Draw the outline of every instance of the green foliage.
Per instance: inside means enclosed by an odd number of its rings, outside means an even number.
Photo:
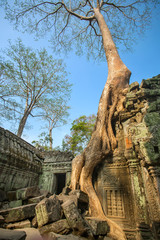
[[[5,118],[18,119],[21,125],[21,121],[25,116],[26,120],[28,116],[37,117],[46,117],[46,111],[43,110],[46,109],[48,102],[53,102],[52,107],[56,105],[57,111],[60,104],[66,105],[70,97],[71,87],[67,78],[67,73],[65,70],[65,65],[61,59],[53,59],[53,57],[48,55],[47,51],[45,49],[38,51],[33,51],[31,48],[25,47],[21,40],[18,40],[15,45],[10,43],[10,47],[4,52],[5,58],[0,60],[0,99],[1,115]]]
[[[70,130],[71,130],[71,134],[70,136],[68,135],[65,136],[62,142],[62,150],[65,151],[70,151],[75,155],[81,153],[88,143],[90,139],[95,125],[96,117],[94,114],[89,116],[88,117],[84,115],[80,117],[72,122],[72,126]]]

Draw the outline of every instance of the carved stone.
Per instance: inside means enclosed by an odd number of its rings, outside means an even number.
[[[50,222],[54,222],[57,221],[61,219],[61,208],[60,203],[56,195],[54,195],[48,198],[43,199],[42,201],[37,204],[35,209],[36,211],[37,223],[38,221],[38,227],[42,227],[44,225]]]

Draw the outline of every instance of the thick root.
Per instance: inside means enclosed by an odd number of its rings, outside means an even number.
[[[72,167],[71,182],[70,188],[73,190],[77,189],[78,187],[79,189],[79,180],[83,165],[84,165],[84,158],[83,154],[79,154],[81,155],[77,155],[72,161]]]

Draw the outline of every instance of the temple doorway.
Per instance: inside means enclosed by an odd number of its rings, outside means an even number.
[[[57,188],[56,193],[57,195],[61,193],[63,188],[65,187],[66,179],[66,173],[58,173],[54,174],[56,175]]]

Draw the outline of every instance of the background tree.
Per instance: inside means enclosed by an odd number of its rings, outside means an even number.
[[[3,109],[1,107],[1,113],[6,117],[6,112],[13,117],[14,113],[14,119],[19,119],[19,125],[17,134],[20,138],[21,136],[27,120],[29,116],[35,117],[38,116],[44,116],[46,119],[46,110],[44,110],[48,101],[53,101],[57,106],[53,108],[61,109],[60,103],[59,99],[63,99],[63,104],[65,108],[68,100],[70,96],[71,86],[66,78],[67,74],[62,60],[56,60],[52,58],[54,57],[48,55],[45,49],[35,52],[30,48],[25,47],[19,39],[15,45],[10,43],[10,47],[5,52],[6,58],[0,62],[0,70],[1,74],[0,79],[3,83],[0,87],[0,103]],[[53,107],[53,105],[49,107]],[[62,119],[62,113],[61,116]]]
[[[113,238],[120,239],[126,239],[125,235],[119,226],[105,217],[102,207],[94,189],[92,182],[92,176],[94,168],[105,158],[115,150],[117,143],[112,122],[112,117],[115,111],[120,112],[123,108],[123,103],[128,86],[131,73],[121,59],[119,55],[115,44],[115,40],[126,45],[128,41],[132,40],[147,24],[153,9],[160,1],[150,0],[132,0],[128,1],[124,0],[102,0],[92,1],[88,0],[78,1],[55,1],[31,0],[26,2],[21,0],[14,9],[13,16],[17,15],[17,19],[21,20],[25,25],[27,21],[23,21],[23,16],[26,16],[25,20],[29,20],[27,24],[32,31],[41,25],[40,33],[45,33],[53,27],[53,40],[56,41],[56,48],[59,43],[59,49],[70,49],[72,43],[78,53],[83,49],[93,55],[101,57],[104,53],[108,66],[108,77],[101,96],[99,104],[95,129],[89,142],[83,153],[75,157],[72,163],[72,170],[71,185],[72,189],[76,189],[80,185],[81,190],[85,191],[89,197],[90,215],[106,219],[110,226],[110,233]]]
[[[52,100],[53,99],[46,99],[46,100],[42,107],[42,114],[43,118],[47,123],[43,128],[47,129],[48,130],[48,134],[43,134],[46,136],[44,137],[48,139],[49,147],[49,149],[52,150],[53,148],[53,140],[52,133],[54,128],[60,127],[66,124],[67,123],[67,119],[69,115],[68,111],[70,108],[70,107],[66,105],[65,99],[60,98]]]
[[[83,115],[73,121],[71,129],[70,128],[71,134],[69,135],[65,135],[64,139],[62,141],[62,149],[65,151],[71,151],[73,154],[74,155],[80,154],[87,145],[90,139],[95,126],[96,116],[93,114],[89,116],[88,117],[84,115]]]

